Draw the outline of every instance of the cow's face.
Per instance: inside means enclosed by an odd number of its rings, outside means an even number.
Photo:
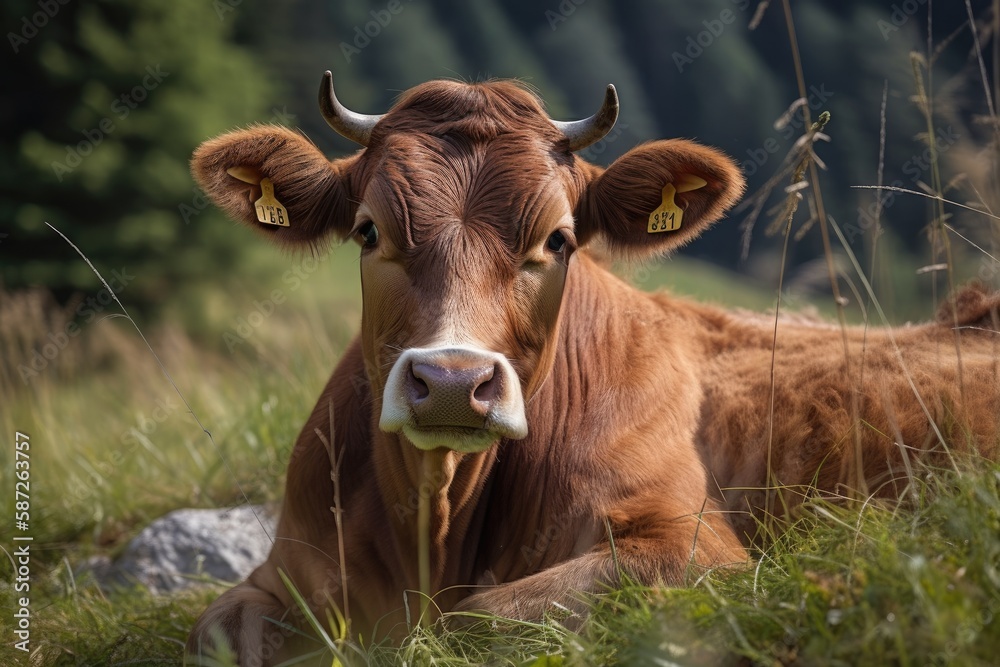
[[[362,117],[340,107],[329,87],[321,98],[330,125],[368,147],[358,155],[330,163],[302,137],[281,128],[258,128],[224,136],[203,145],[194,156],[194,172],[207,193],[231,214],[288,244],[310,244],[330,235],[353,239],[359,244],[363,299],[362,343],[380,429],[401,434],[418,449],[447,448],[463,452],[482,451],[502,438],[521,439],[529,432],[524,405],[550,372],[555,354],[563,291],[577,249],[596,237],[627,255],[650,255],[682,244],[720,216],[742,191],[742,180],[730,162],[714,151],[683,141],[651,143],[630,152],[604,172],[574,157],[571,153],[609,130],[617,109],[612,88],[603,108],[587,125],[553,124],[530,93],[511,83],[466,84],[435,82],[411,90],[385,117]],[[265,177],[273,186],[276,198],[287,210],[289,227],[259,224],[252,204]],[[670,206],[683,213],[683,221],[669,232],[653,231],[649,215],[665,203],[665,186],[672,187]]]
[[[362,340],[374,388],[383,398],[378,426],[386,432],[401,432],[419,448],[447,447],[464,451],[483,449],[500,438],[523,438],[527,432],[524,403],[550,367],[567,268],[576,247],[568,171],[553,160],[549,146],[529,135],[502,136],[484,143],[471,143],[460,137],[396,134],[387,137],[372,157],[378,161],[360,199],[351,233],[361,246],[361,270],[364,305]]]

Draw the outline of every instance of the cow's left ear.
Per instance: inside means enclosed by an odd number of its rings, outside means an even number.
[[[599,235],[613,252],[629,258],[642,258],[671,251],[698,236],[736,203],[744,191],[745,180],[735,163],[720,152],[687,140],[674,139],[657,141],[641,145],[628,152],[590,181],[578,205],[576,233],[581,246]]]

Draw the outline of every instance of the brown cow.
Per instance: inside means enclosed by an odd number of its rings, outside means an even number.
[[[595,117],[571,123],[551,122],[535,96],[514,82],[431,82],[412,89],[383,117],[362,116],[339,105],[327,72],[320,100],[331,126],[367,148],[331,163],[301,135],[279,127],[261,126],[221,136],[200,146],[193,159],[193,174],[211,198],[231,216],[289,247],[314,246],[326,240],[353,238],[360,244],[363,309],[361,332],[338,365],[297,441],[289,466],[285,503],[269,560],[211,605],[192,632],[187,651],[195,655],[213,641],[228,641],[244,665],[266,664],[321,647],[287,626],[305,626],[277,572],[283,570],[323,620],[331,603],[349,611],[353,630],[368,639],[405,632],[404,591],[418,590],[417,498],[423,492],[430,504],[430,586],[440,611],[481,609],[509,617],[534,618],[617,580],[620,570],[645,583],[681,584],[689,570],[745,563],[756,514],[785,511],[796,502],[795,490],[835,494],[850,488],[897,495],[911,459],[956,448],[996,455],[1000,416],[999,296],[971,287],[938,322],[899,329],[848,330],[800,318],[783,320],[777,330],[772,384],[773,318],[729,312],[662,294],[642,293],[613,276],[591,251],[637,259],[669,252],[701,233],[739,198],[744,180],[732,162],[717,151],[681,139],[643,143],[603,170],[572,154],[607,133],[618,114],[613,87]],[[337,535],[332,460],[338,460],[343,544]],[[263,186],[274,195],[254,211]],[[415,619],[419,595],[406,602]],[[779,485],[792,493],[766,493]]]

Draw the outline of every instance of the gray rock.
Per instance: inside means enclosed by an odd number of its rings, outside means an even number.
[[[91,572],[102,586],[107,588],[123,585],[142,584],[155,594],[174,592],[197,584],[206,577],[229,582],[240,582],[265,560],[270,550],[277,522],[277,508],[270,506],[244,506],[225,509],[184,509],[174,511],[156,520],[144,529],[129,543],[121,556],[115,561],[98,558],[84,564],[83,569]]]

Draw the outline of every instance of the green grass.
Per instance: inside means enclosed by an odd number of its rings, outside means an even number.
[[[638,288],[649,291],[664,289],[680,295],[686,295],[701,301],[711,302],[758,311],[773,309],[777,291],[772,287],[764,285],[735,273],[702,261],[694,260],[681,255],[675,255],[666,260],[645,265],[616,267],[616,273]]]
[[[920,497],[901,508],[813,505],[786,536],[758,556],[758,566],[745,572],[715,572],[686,589],[651,589],[632,584],[597,597],[590,619],[579,633],[564,630],[557,619],[541,624],[513,623],[494,618],[462,631],[415,630],[401,647],[339,647],[352,664],[489,664],[504,665],[673,664],[735,664],[741,656],[760,664],[937,664],[994,665],[1000,639],[1000,466],[979,463],[962,472],[943,471],[914,483]],[[105,598],[90,582],[73,581],[67,563],[56,563],[39,578],[33,635],[41,664],[173,664],[195,615],[223,588],[217,587],[176,598],[154,598],[138,590]],[[6,645],[0,651],[2,663],[11,665],[15,653]],[[5,609],[14,604],[8,589],[0,593]]]
[[[593,599],[590,617],[580,632],[566,631],[557,618],[542,624],[514,623],[490,618],[463,632],[414,632],[402,647],[353,652],[340,647],[342,654],[358,655],[357,664],[466,664],[554,665],[635,664],[675,665],[736,664],[743,658],[757,664],[882,665],[891,664],[995,664],[1000,642],[1000,466],[980,464],[962,471],[926,471],[925,478],[913,480],[913,498],[900,507],[814,503],[785,535],[757,556],[757,566],[742,572],[718,571],[694,579],[688,589],[650,588],[631,583]]]
[[[360,311],[354,247],[347,246],[294,290],[275,273],[244,293],[230,287],[204,291],[201,302],[216,312],[193,339],[176,328],[161,327],[151,341],[194,411],[214,435],[215,444],[200,430],[128,323],[120,318],[93,323],[72,345],[109,344],[99,364],[82,354],[72,364],[5,391],[0,425],[11,437],[15,430],[31,434],[33,560],[31,597],[33,665],[176,664],[193,619],[226,587],[222,583],[176,597],[153,597],[140,589],[104,595],[79,569],[89,555],[115,555],[149,521],[177,507],[227,505],[242,501],[241,487],[253,503],[279,499],[290,448],[337,358],[356,329]],[[685,589],[661,590],[630,584],[596,598],[590,620],[577,632],[567,631],[556,618],[539,625],[491,619],[461,631],[415,629],[402,646],[339,646],[351,663],[563,665],[592,664],[739,664],[743,657],[757,664],[925,664],[937,655],[953,664],[993,664],[1000,646],[1000,466],[969,460],[960,471],[929,471],[913,482],[915,494],[899,507],[812,504],[790,531],[757,556],[757,566],[745,572],[713,572]],[[772,293],[745,283],[736,289],[728,276],[691,260],[676,260],[649,273],[644,288],[674,275],[675,292],[692,285],[708,300],[748,307],[767,306]],[[284,289],[286,299],[230,354],[222,336],[274,289]],[[0,616],[0,664],[17,664],[24,656],[8,642],[10,617]],[[0,449],[2,488],[13,488],[13,447]],[[2,608],[13,609],[17,600],[3,564]],[[11,522],[2,522],[0,545],[13,546]]]

